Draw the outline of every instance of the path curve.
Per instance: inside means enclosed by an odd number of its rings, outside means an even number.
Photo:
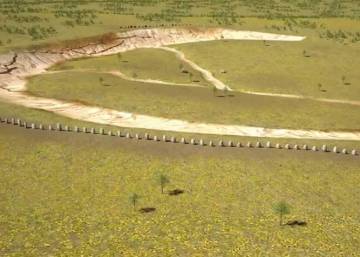
[[[179,132],[206,134],[241,136],[260,137],[287,138],[308,139],[341,140],[353,140],[360,141],[360,132],[326,132],[310,130],[268,129],[267,128],[231,125],[210,124],[200,123],[191,123],[186,121],[174,119],[168,119],[143,115],[135,115],[131,113],[124,112],[98,107],[85,105],[78,103],[74,103],[53,99],[44,98],[32,96],[22,92],[11,92],[0,88],[0,99],[21,105],[30,108],[34,108],[49,111],[67,117],[80,120],[102,124],[123,127],[138,128]]]
[[[51,66],[58,62],[82,57],[108,55],[139,48],[145,48],[162,47],[167,45],[224,39],[243,40],[259,40],[300,41],[305,37],[290,36],[256,32],[240,31],[221,29],[188,29],[149,29],[126,32],[117,34],[117,38],[111,43],[88,44],[79,48],[67,49],[61,49],[57,51],[40,51],[11,54],[0,56],[0,99],[27,107],[45,110],[61,115],[75,119],[91,122],[116,126],[193,133],[261,137],[288,138],[324,139],[347,140],[360,140],[360,132],[326,132],[310,130],[269,129],[258,127],[197,123],[191,123],[186,121],[174,119],[168,119],[143,115],[135,115],[131,113],[117,111],[109,109],[58,100],[32,96],[24,92],[15,91],[26,91],[26,77],[43,73]]]

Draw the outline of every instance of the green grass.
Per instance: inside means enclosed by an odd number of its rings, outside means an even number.
[[[153,79],[176,83],[195,84],[193,81],[198,81],[197,84],[201,85],[207,85],[208,83],[202,78],[200,73],[194,70],[187,64],[182,62],[176,58],[175,54],[163,50],[155,49],[137,49],[130,51],[115,55],[92,58],[78,59],[68,61],[54,66],[49,70],[84,70],[88,69],[100,72],[119,71],[131,78],[144,79]],[[189,73],[184,73],[183,71],[187,71]],[[189,76],[191,72],[192,77]]]
[[[193,0],[181,2],[175,0],[147,1],[127,1],[119,3],[115,1],[98,2],[86,1],[75,2],[63,1],[49,2],[24,0],[26,1],[1,1],[0,7],[0,52],[7,52],[15,48],[27,48],[33,45],[40,45],[46,43],[54,43],[60,41],[97,35],[121,30],[128,26],[155,26],[162,24],[168,26],[174,24],[189,24],[209,26],[239,26],[246,25],[247,20],[255,17],[268,20],[281,19],[295,19],[319,17],[324,18],[340,19],[344,17],[355,19],[359,17],[360,11],[357,0],[350,0],[343,2],[330,0],[312,1],[305,2],[301,0],[291,1],[250,1],[246,0],[236,1],[200,1]]]
[[[220,140],[226,141],[241,142],[244,144],[251,141],[254,145],[256,141],[260,141],[264,146],[268,140],[274,144],[279,143],[283,144],[300,145],[306,144],[309,146],[317,145],[315,146],[319,147],[325,143],[330,149],[335,146],[339,148],[356,149],[360,150],[360,144],[356,141],[347,141],[325,140],[292,139],[283,138],[285,139],[242,137],[232,136],[210,135],[187,133],[179,133],[168,131],[163,131],[131,128],[117,127],[76,120],[68,118],[46,111],[28,108],[4,102],[0,102],[0,116],[3,118],[18,118],[27,122],[46,125],[59,123],[73,127],[76,126],[81,127],[94,128],[98,129],[103,128],[107,131],[111,129],[114,133],[118,130],[121,130],[123,134],[129,132],[134,136],[137,133],[141,135],[145,133],[150,133],[150,135],[160,138],[165,134],[168,138],[174,136],[179,140],[183,137],[189,142],[193,138],[198,140],[201,138],[207,142],[211,140],[214,142],[218,142]]]
[[[95,128],[99,128],[101,127],[110,129],[110,128],[114,129],[113,127],[104,125],[96,124],[90,122],[86,122],[69,118],[54,114],[53,113],[37,109],[26,108],[22,106],[0,101],[0,116],[4,118],[17,118],[27,122],[39,124],[54,125],[57,123],[59,123],[70,126],[76,126],[81,127],[85,126],[89,128],[93,127]]]
[[[65,73],[46,74],[33,77],[28,84],[28,91],[34,95],[70,101],[77,101],[87,104],[100,106],[118,110],[177,119],[183,119],[194,122],[207,122],[225,124],[235,124],[275,128],[312,129],[325,130],[359,130],[360,119],[359,112],[359,107],[349,105],[324,103],[308,100],[287,99],[283,98],[258,96],[235,93],[233,97],[214,97],[212,89],[206,88],[169,86],[127,81],[112,75],[87,72],[82,73],[69,71]],[[215,94],[222,95],[221,91]],[[101,77],[104,82],[99,82]]]
[[[125,256],[337,256],[354,256],[358,253],[359,237],[359,201],[353,196],[359,194],[359,159],[354,157],[319,153],[268,150],[209,149],[178,145],[143,143],[82,135],[75,137],[67,133],[55,133],[47,136],[39,135],[44,132],[19,129],[11,130],[0,125],[0,211],[0,249],[2,256],[77,256],[84,255],[111,256],[119,254]],[[296,219],[308,222],[308,227],[278,227],[278,217],[272,212],[272,205],[281,200],[286,200],[292,207],[290,215],[286,216],[285,221]],[[156,179],[160,171],[170,177],[171,182],[165,189],[184,188],[185,194],[175,197],[162,195]],[[142,196],[138,207],[156,207],[155,214],[141,214],[133,209],[128,200],[133,191]]]
[[[352,100],[360,100],[360,76],[358,71],[360,67],[360,59],[354,57],[360,54],[360,44],[342,43],[321,38],[312,31],[302,29],[291,34],[307,36],[306,40],[299,42],[274,42],[244,41],[226,41],[206,42],[195,44],[179,45],[175,47],[184,52],[187,57],[202,67],[211,71],[215,76],[235,90],[243,90],[270,93],[294,94],[312,97]],[[326,24],[335,31],[336,27],[327,20]],[[353,28],[360,24],[353,22]],[[221,73],[220,70],[227,70],[226,74]]]

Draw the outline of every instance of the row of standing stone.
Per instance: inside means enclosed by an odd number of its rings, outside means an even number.
[[[133,135],[129,132],[123,132],[119,130],[115,133],[110,130],[106,132],[105,129],[101,128],[97,130],[94,128],[80,127],[76,126],[72,127],[58,123],[55,126],[51,125],[46,126],[42,124],[28,123],[19,119],[11,118],[0,118],[0,122],[15,125],[26,128],[43,130],[56,131],[72,132],[96,134],[123,137],[127,138],[132,139],[132,138],[140,140],[142,139],[147,140],[177,143],[194,145],[216,147],[235,147],[240,148],[244,147],[251,148],[271,148],[293,150],[317,151],[339,153],[345,154],[358,155],[356,149],[349,151],[345,148],[341,149],[336,146],[330,149],[327,145],[323,145],[320,149],[316,146],[310,146],[306,145],[300,146],[296,144],[292,145],[288,144],[282,145],[278,143],[273,145],[270,141],[263,145],[261,142],[257,142],[253,145],[252,142],[247,142],[245,145],[240,142],[226,141],[220,140],[216,142],[212,141],[206,142],[203,139],[197,140],[193,138],[187,141],[183,136],[180,140],[173,136],[169,137],[164,135],[160,138],[156,136],[150,136],[150,134],[146,133],[142,136],[137,133]]]

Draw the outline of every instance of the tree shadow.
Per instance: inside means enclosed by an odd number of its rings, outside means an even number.
[[[140,212],[143,213],[150,213],[155,211],[157,209],[153,207],[144,207],[146,208],[142,208],[138,211]]]

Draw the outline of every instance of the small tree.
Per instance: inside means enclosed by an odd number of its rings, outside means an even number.
[[[226,86],[223,90],[224,94],[224,96],[227,96],[228,95],[228,91],[229,91],[227,87]]]
[[[343,84],[346,84],[346,81],[345,83],[346,79],[346,76],[344,75],[343,74],[342,79]]]
[[[318,88],[320,92],[322,88],[322,84],[320,83],[318,83]]]
[[[138,194],[134,193],[129,197],[130,204],[131,203],[133,205],[134,211],[136,208],[137,203],[140,198],[140,196]]]
[[[285,201],[281,201],[274,205],[274,212],[279,215],[279,225],[282,226],[283,224],[283,216],[289,214],[290,212],[290,207]]]
[[[118,60],[120,61],[122,59],[122,55],[123,54],[119,53],[117,55]]]
[[[216,96],[217,94],[217,87],[214,86],[213,89],[213,95]]]
[[[164,192],[164,188],[166,184],[170,183],[170,182],[169,178],[165,175],[161,174],[159,177],[159,182],[161,189],[161,193],[163,194]]]

